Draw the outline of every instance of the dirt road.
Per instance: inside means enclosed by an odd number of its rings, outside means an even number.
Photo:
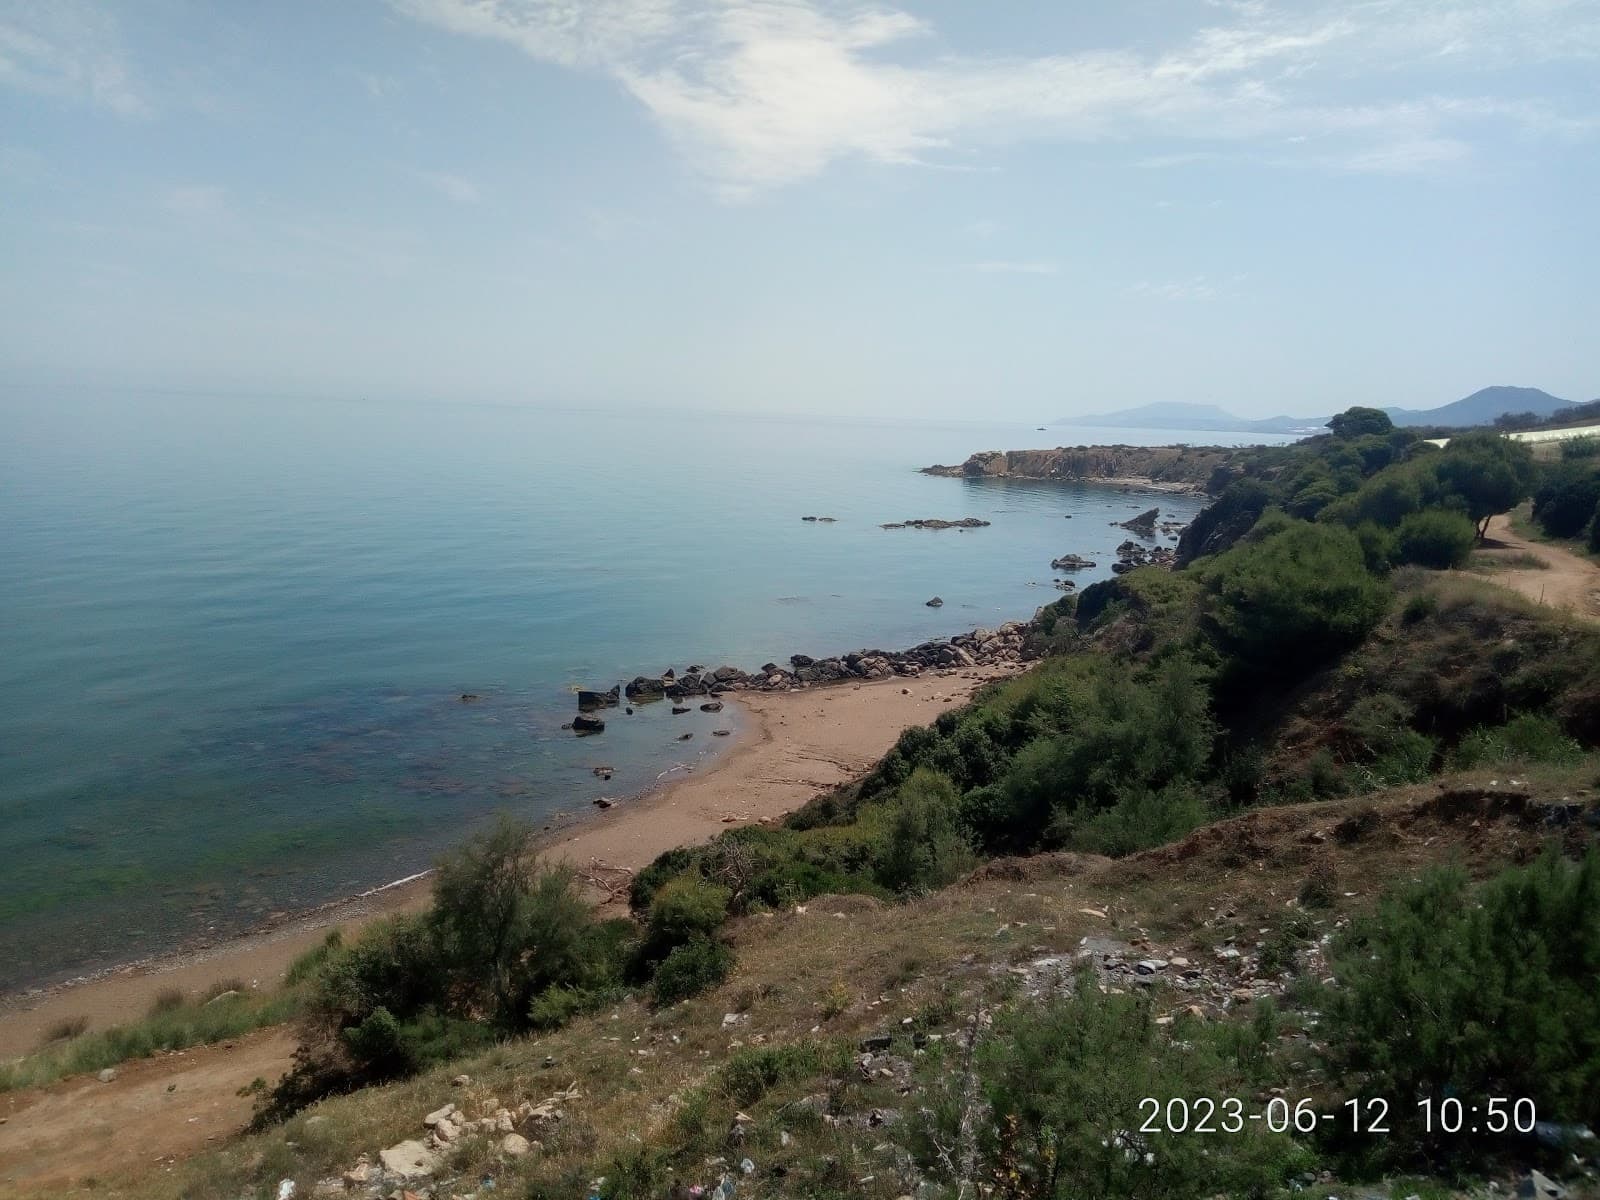
[[[1484,548],[1474,556],[1494,564],[1486,577],[1539,603],[1568,612],[1588,620],[1600,621],[1600,566],[1561,547],[1524,538],[1515,532],[1506,513],[1490,519]],[[1540,567],[1513,564],[1528,555],[1544,564]]]

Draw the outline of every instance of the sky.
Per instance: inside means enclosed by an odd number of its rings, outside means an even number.
[[[0,385],[41,394],[63,387],[912,416],[1039,421],[1159,401],[1219,404],[1246,416],[1321,414],[1355,403],[1431,408],[1493,383],[1535,386],[1581,401],[1600,392],[1600,0],[1064,0],[871,4],[845,0],[256,0],[0,0]]]

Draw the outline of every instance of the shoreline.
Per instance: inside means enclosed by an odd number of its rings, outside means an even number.
[[[724,829],[746,824],[774,822],[826,790],[848,781],[882,756],[906,727],[930,723],[939,713],[964,702],[984,683],[1016,674],[1027,664],[993,662],[874,680],[845,680],[782,691],[744,691],[723,696],[736,704],[741,718],[731,744],[702,768],[662,780],[604,810],[580,810],[551,818],[554,827],[537,839],[541,852],[577,868],[597,906],[625,905],[626,881],[666,849],[709,841]],[[33,1052],[44,1030],[63,1019],[83,1017],[95,1030],[144,1016],[158,992],[175,987],[196,993],[222,978],[238,977],[251,987],[275,987],[291,962],[338,926],[350,934],[377,917],[425,908],[431,895],[431,869],[296,914],[278,923],[198,949],[179,950],[108,968],[93,975],[0,997],[0,1060]]]

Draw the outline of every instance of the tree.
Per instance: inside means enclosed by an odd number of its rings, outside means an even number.
[[[1452,438],[1437,461],[1438,479],[1447,493],[1458,498],[1476,526],[1478,539],[1482,541],[1490,517],[1509,510],[1530,494],[1535,473],[1531,452],[1526,445],[1487,431],[1474,431]]]
[[[1600,501],[1600,467],[1581,460],[1563,462],[1547,473],[1534,494],[1533,517],[1546,533],[1554,537],[1569,538],[1581,536]]]
[[[1268,516],[1274,527],[1220,555],[1201,568],[1208,595],[1204,602],[1204,621],[1217,645],[1247,672],[1279,676],[1296,674],[1360,642],[1384,614],[1390,596],[1387,587],[1368,572],[1360,542],[1348,528]]]
[[[1440,509],[1429,509],[1406,516],[1400,523],[1396,532],[1398,561],[1439,569],[1447,569],[1464,565],[1470,554],[1475,538],[1474,524],[1461,513]]]
[[[1388,435],[1394,428],[1392,420],[1383,410],[1370,407],[1354,406],[1331,418],[1327,424],[1336,438],[1349,439],[1371,435]]]

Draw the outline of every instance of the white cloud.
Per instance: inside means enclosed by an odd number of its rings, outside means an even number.
[[[163,206],[176,215],[188,218],[212,218],[225,214],[227,206],[226,189],[218,185],[180,185],[169,189],[162,198]]]
[[[123,52],[117,24],[109,11],[78,0],[50,0],[41,4],[6,0],[0,3],[0,84],[29,92],[72,99],[97,105],[125,117],[145,117],[152,107],[134,79]]]
[[[482,198],[480,188],[470,180],[455,174],[444,172],[419,172],[421,179],[446,198],[461,204],[475,204]]]
[[[980,273],[999,274],[1055,275],[1059,269],[1054,263],[1039,261],[985,261],[974,264],[974,269]]]
[[[614,79],[639,101],[724,195],[731,198],[816,175],[840,160],[951,166],[950,156],[1025,138],[1088,141],[1150,137],[1214,146],[1222,142],[1300,145],[1291,138],[1339,138],[1343,145],[1307,150],[1306,164],[1348,170],[1406,169],[1452,161],[1467,147],[1456,127],[1501,118],[1537,134],[1571,120],[1532,105],[1453,98],[1393,99],[1409,67],[1446,61],[1458,72],[1529,62],[1600,57],[1600,0],[1360,0],[1292,14],[1258,0],[1222,0],[1212,6],[1215,24],[1191,31],[1165,47],[1111,46],[1059,54],[979,57],[943,53],[927,24],[903,11],[850,0],[436,0],[391,0],[402,12],[445,30],[510,43],[537,60],[600,72]],[[1360,104],[1340,98],[1365,88],[1380,98]]]
[[[1201,301],[1214,299],[1219,290],[1203,276],[1197,276],[1191,279],[1159,282],[1141,281],[1126,289],[1128,294],[1168,301]]]

